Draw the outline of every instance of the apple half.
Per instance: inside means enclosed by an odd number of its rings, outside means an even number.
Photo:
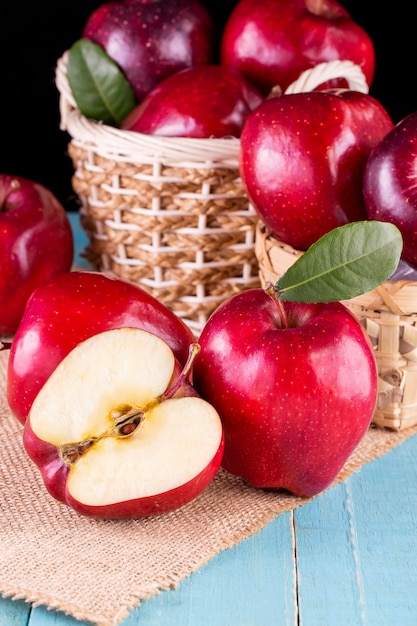
[[[149,332],[129,327],[103,331],[78,344],[58,365],[35,398],[23,431],[24,448],[39,469],[47,490],[56,499],[67,504],[82,515],[106,519],[141,517],[171,511],[191,501],[208,486],[221,464],[224,446],[223,430],[219,416],[213,406],[199,396],[187,378],[199,344],[191,344],[189,361],[182,370],[167,342]]]

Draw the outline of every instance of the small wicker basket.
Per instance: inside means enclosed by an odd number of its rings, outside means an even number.
[[[60,127],[70,135],[68,149],[74,168],[72,186],[80,201],[80,221],[90,240],[85,255],[94,267],[140,285],[174,311],[198,336],[210,314],[227,297],[245,289],[260,286],[255,248],[255,235],[258,218],[248,200],[240,177],[239,166],[240,141],[236,138],[211,139],[163,138],[118,129],[86,118],[78,110],[68,83],[66,72],[69,50],[58,61],[56,69],[56,83],[60,96]],[[359,67],[348,61],[334,61],[319,65],[301,75],[285,92],[308,91],[330,78],[344,76],[351,88],[367,92],[368,86]]]
[[[344,302],[362,323],[367,332],[375,351],[378,373],[378,399],[373,421],[375,425],[395,430],[401,430],[417,424],[417,280],[399,280],[387,281],[373,290]],[[258,222],[256,233],[255,250],[258,261],[261,284],[274,283],[303,253],[274,238],[262,222]]]
[[[260,286],[254,246],[257,217],[249,203],[240,178],[238,162],[240,143],[237,138],[213,139],[162,138],[119,129],[85,118],[76,107],[66,78],[67,51],[57,63],[56,82],[60,95],[61,129],[67,131],[71,138],[68,148],[74,167],[72,186],[80,201],[80,221],[89,238],[85,255],[95,268],[108,272],[139,285],[168,306],[198,335],[211,312],[228,296],[247,288]]]

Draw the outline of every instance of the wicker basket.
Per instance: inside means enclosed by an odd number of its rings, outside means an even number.
[[[375,350],[379,378],[377,407],[373,417],[373,424],[395,430],[401,430],[417,424],[417,281],[409,280],[396,280],[385,282],[374,290],[344,302],[363,324]],[[303,253],[279,241],[269,234],[268,230],[262,222],[258,222],[256,233],[255,251],[258,261],[261,284],[274,283],[295,261]]]
[[[67,51],[57,63],[56,82],[60,95],[61,129],[67,131],[71,138],[68,148],[74,167],[72,186],[80,201],[80,221],[89,238],[85,255],[95,268],[108,272],[139,285],[163,302],[188,324],[197,336],[211,313],[226,297],[247,288],[260,286],[254,246],[257,217],[249,204],[240,178],[238,161],[240,143],[237,138],[213,139],[160,138],[117,129],[85,118],[76,107],[66,77]]]
[[[108,272],[139,285],[163,302],[188,324],[197,336],[213,310],[227,297],[242,290],[260,285],[255,250],[255,235],[258,218],[248,200],[239,174],[239,158],[240,142],[237,138],[212,139],[162,138],[117,129],[85,118],[77,108],[68,83],[66,72],[69,51],[58,60],[56,71],[56,83],[60,96],[61,129],[71,135],[68,149],[75,171],[71,183],[80,201],[80,221],[90,240],[85,255],[95,268]],[[287,89],[286,93],[309,91],[325,81],[335,77],[344,77],[351,88],[367,92],[368,87],[361,69],[350,61],[331,61],[305,72]]]

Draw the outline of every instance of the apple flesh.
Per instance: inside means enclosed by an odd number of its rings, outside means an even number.
[[[368,86],[372,83],[375,71],[375,51],[373,41],[365,30],[354,21],[346,9],[336,0],[240,0],[233,9],[226,23],[221,40],[221,60],[222,64],[234,67],[256,86],[266,97],[274,87],[279,86],[283,91],[305,71],[322,62],[337,60],[349,60],[360,66],[365,76]]]
[[[139,102],[162,79],[184,68],[212,61],[214,57],[215,27],[211,16],[204,5],[197,0],[126,0],[119,2],[105,2],[90,14],[83,28],[82,36],[101,46],[125,74]]]
[[[103,273],[84,271],[75,271],[63,274],[39,288],[32,294],[11,345],[6,390],[8,402],[13,413],[20,422],[24,423],[36,395],[62,359],[80,342],[102,331],[125,326],[137,327],[155,334],[167,342],[182,366],[187,361],[189,346],[195,339],[193,334],[183,321],[162,303],[139,287],[120,279],[109,277]]]
[[[266,290],[252,289],[230,297],[212,314],[199,338],[201,350],[194,367],[193,384],[202,397],[215,407],[221,418],[226,439],[222,467],[258,488],[285,490],[302,497],[313,497],[330,485],[366,432],[372,419],[377,399],[377,369],[370,341],[356,317],[342,303],[312,304],[280,302]]]
[[[395,125],[380,102],[368,94],[346,89],[327,90],[275,96],[265,100],[247,117],[241,136],[241,174],[251,203],[274,237],[298,249],[304,251],[330,230],[347,223],[367,219],[362,187],[364,169],[370,152]]]
[[[119,328],[94,335],[77,345],[60,363],[37,395],[24,428],[24,446],[29,456],[39,468],[48,492],[56,499],[67,504],[80,514],[98,518],[124,518],[139,517],[171,511],[184,505],[199,495],[209,484],[220,466],[224,445],[221,421],[215,409],[196,394],[186,377],[181,377],[173,352],[163,340],[147,331],[131,328]]]
[[[410,267],[417,271],[417,190],[416,186],[417,178],[417,111],[411,113],[399,122],[379,143],[370,154],[365,168],[363,182],[363,192],[368,218],[393,223],[399,228],[403,238],[403,245],[402,258]]]
[[[0,173],[0,336],[9,337],[15,333],[30,295],[37,287],[56,276],[70,270],[73,261],[74,249],[73,237],[69,220],[64,208],[52,192],[41,184],[23,177]]]
[[[133,110],[121,124],[121,129],[161,136],[170,136],[208,138],[212,137],[219,138],[231,136],[239,137],[244,123],[248,115],[263,99],[260,93],[244,78],[236,70],[217,65],[207,64],[185,69],[161,81]]]

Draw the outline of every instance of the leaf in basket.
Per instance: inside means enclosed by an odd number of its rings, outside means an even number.
[[[118,66],[100,46],[86,39],[82,38],[75,42],[70,49],[67,67],[67,78],[75,101],[81,113],[85,116],[117,127],[131,110],[136,106],[137,102],[132,88],[124,75]]]
[[[374,289],[392,276],[398,265],[402,249],[402,236],[397,227],[390,223],[368,220],[346,224],[334,229],[323,236],[316,242],[280,277],[275,286],[281,299],[296,302],[329,302],[349,299]]]

